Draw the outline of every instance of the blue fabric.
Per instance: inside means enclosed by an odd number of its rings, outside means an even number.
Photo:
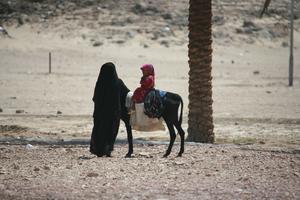
[[[158,90],[161,97],[162,98],[164,98],[167,92],[166,91]]]

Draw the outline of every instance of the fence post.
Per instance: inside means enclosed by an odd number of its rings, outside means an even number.
[[[290,50],[289,67],[289,86],[293,86],[293,74],[294,60],[293,56],[294,40],[294,33],[293,35],[294,27],[294,0],[291,0],[291,5],[290,10],[291,8],[290,19]]]
[[[51,74],[51,52],[49,52],[49,74]]]

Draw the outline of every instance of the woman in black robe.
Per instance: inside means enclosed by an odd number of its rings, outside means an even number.
[[[93,115],[94,121],[94,126],[92,132],[90,146],[90,152],[100,157],[105,155],[110,157],[113,150],[113,146],[118,132],[120,122],[121,112],[120,93],[124,85],[126,87],[122,81],[118,78],[116,70],[114,64],[109,62],[102,65],[95,88],[94,93],[93,99],[94,103],[94,111]]]

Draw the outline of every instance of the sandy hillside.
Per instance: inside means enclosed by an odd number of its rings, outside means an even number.
[[[23,136],[60,138],[67,137],[89,137],[92,121],[90,117],[93,107],[91,97],[100,66],[109,60],[116,64],[119,75],[132,91],[138,86],[140,75],[139,66],[144,63],[154,63],[157,75],[157,88],[178,93],[183,97],[185,105],[184,113],[185,129],[187,128],[188,82],[187,31],[188,1],[178,0],[170,2],[162,1],[147,1],[140,3],[129,1],[70,1],[33,3],[15,0],[10,3],[1,3],[1,23],[11,37],[2,35],[0,41],[0,85],[1,131],[3,136]],[[255,142],[269,140],[271,135],[282,135],[284,140],[288,137],[289,143],[299,143],[300,96],[299,83],[299,60],[295,57],[295,69],[294,88],[287,87],[288,61],[288,6],[287,1],[274,1],[264,19],[258,18],[262,3],[255,1],[233,1],[221,0],[213,2],[213,37],[214,41],[213,78],[213,89],[215,128],[217,137],[221,140],[236,137],[253,137]],[[299,9],[295,10],[295,56],[299,53]],[[168,135],[160,132],[145,134],[136,132],[136,137],[154,136],[163,138]],[[52,52],[52,73],[48,75],[48,53]],[[120,138],[124,137],[122,128]],[[300,5],[296,0],[296,9]]]

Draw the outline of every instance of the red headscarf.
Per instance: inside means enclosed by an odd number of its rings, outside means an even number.
[[[143,76],[147,76],[151,75],[154,76],[155,75],[154,70],[154,68],[152,64],[144,64],[140,69],[142,70],[143,74]]]

